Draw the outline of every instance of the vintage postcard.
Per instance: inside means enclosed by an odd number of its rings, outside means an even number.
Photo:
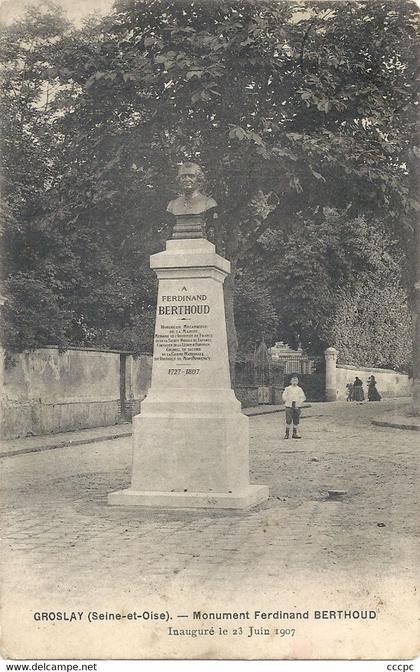
[[[0,3],[2,158],[1,400],[2,426],[0,457],[2,470],[1,655],[7,659],[298,659],[412,659],[418,654],[420,354],[419,293],[418,138],[419,7],[411,1],[294,2],[279,0],[57,0]]]

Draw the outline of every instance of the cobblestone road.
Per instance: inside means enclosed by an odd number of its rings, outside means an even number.
[[[251,481],[270,485],[270,501],[251,511],[166,511],[109,507],[106,502],[107,493],[129,486],[132,442],[128,438],[4,459],[2,467],[3,488],[2,507],[4,590],[21,595],[29,594],[69,600],[97,592],[104,601],[109,597],[164,595],[167,590],[198,590],[205,585],[207,590],[237,596],[246,590],[272,591],[277,582],[282,584],[290,571],[295,576],[330,575],[334,569],[349,577],[392,575],[395,569],[414,579],[418,562],[418,494],[419,435],[415,432],[371,426],[370,417],[383,412],[390,401],[379,405],[319,404],[304,412],[301,441],[282,440],[284,414],[250,417],[251,449]],[[343,501],[330,501],[327,496],[327,489],[346,489]]]
[[[372,565],[385,547],[387,560],[391,566],[402,553],[408,552],[406,566],[410,567],[410,539],[416,532],[414,511],[419,510],[417,489],[419,437],[414,432],[370,426],[369,419],[379,407],[323,404],[307,410],[302,426],[304,437],[301,441],[282,441],[283,414],[251,417],[251,481],[270,485],[270,501],[257,509],[245,512],[165,511],[111,508],[106,505],[107,493],[129,485],[131,450],[131,441],[127,438],[109,442],[11,458],[2,466],[7,489],[3,497],[3,537],[14,558],[22,553],[38,568],[41,581],[48,580],[50,590],[56,585],[90,584],[100,562],[104,580],[127,587],[140,572],[145,579],[181,572],[206,581],[211,566],[211,580],[218,582],[233,568],[239,583],[249,572],[250,564],[273,576],[293,562],[294,567],[323,566],[339,563],[341,567]],[[344,489],[349,493],[342,502],[328,501],[326,491],[332,488]]]

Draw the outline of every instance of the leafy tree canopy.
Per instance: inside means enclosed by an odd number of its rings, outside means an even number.
[[[2,29],[0,59],[5,86],[5,132],[11,149],[5,152],[4,180],[7,205],[4,224],[7,288],[23,272],[53,292],[61,312],[63,338],[74,343],[147,346],[151,329],[142,344],[140,316],[153,313],[155,281],[148,268],[148,254],[160,249],[169,231],[163,214],[174,187],[174,166],[185,158],[199,161],[207,172],[210,190],[220,205],[220,223],[211,234],[219,250],[232,261],[233,275],[226,287],[226,305],[231,319],[235,278],[238,274],[237,313],[240,343],[247,343],[249,325],[241,318],[246,306],[258,313],[258,331],[271,334],[277,318],[291,343],[298,332],[305,346],[319,348],[324,339],[323,323],[337,307],[328,279],[335,273],[340,287],[360,271],[378,275],[379,267],[363,258],[361,247],[376,249],[369,236],[382,235],[397,241],[398,259],[409,259],[402,281],[408,286],[412,280],[412,243],[415,215],[417,86],[418,12],[415,2],[400,1],[295,3],[260,0],[175,3],[168,0],[119,0],[104,20],[87,22],[79,31],[69,26],[57,9],[31,10],[23,21]],[[310,289],[329,286],[321,305],[311,306]],[[324,212],[342,212],[348,227],[334,225]],[[260,251],[269,273],[257,274],[252,270]],[[274,265],[270,249],[282,252],[281,265]],[[233,355],[235,351],[235,332],[230,318],[229,331]],[[299,302],[299,321],[292,312],[294,301]]]
[[[343,357],[350,357],[353,364],[386,366],[392,361],[404,368],[411,358],[412,322],[407,303],[407,293],[402,284],[403,255],[396,240],[392,239],[381,222],[363,218],[349,219],[348,212],[326,209],[315,219],[304,219],[288,230],[273,228],[266,231],[246,262],[246,267],[251,270],[265,269],[262,286],[269,288],[269,295],[279,321],[277,332],[283,340],[294,345],[302,342],[310,351],[320,353],[329,345],[335,345]],[[368,316],[370,294],[372,294],[371,317]],[[390,355],[394,343],[394,356]],[[381,341],[384,346],[381,356]]]

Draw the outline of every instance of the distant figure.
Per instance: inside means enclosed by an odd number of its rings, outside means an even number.
[[[353,401],[353,383],[349,382],[346,386],[347,392],[347,399],[345,399],[349,402]]]
[[[376,387],[376,380],[374,375],[371,375],[368,380],[368,400],[371,401],[380,401],[382,397],[381,396],[378,391]]]
[[[354,381],[353,384],[353,399],[354,401],[363,402],[365,398],[364,393],[362,380],[356,376]]]
[[[282,396],[283,401],[285,405],[285,418],[286,422],[285,439],[289,439],[291,426],[293,423],[292,439],[300,439],[301,437],[298,433],[298,428],[300,420],[301,406],[306,398],[303,389],[298,384],[298,375],[292,375],[289,386],[284,389]]]

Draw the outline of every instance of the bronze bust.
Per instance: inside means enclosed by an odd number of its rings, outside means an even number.
[[[172,238],[206,238],[205,229],[206,213],[210,210],[214,209],[217,205],[216,201],[212,198],[207,196],[200,191],[204,183],[204,174],[200,166],[195,163],[188,162],[181,165],[178,171],[178,181],[182,193],[179,197],[170,201],[166,210],[175,217],[175,225],[173,231]]]

